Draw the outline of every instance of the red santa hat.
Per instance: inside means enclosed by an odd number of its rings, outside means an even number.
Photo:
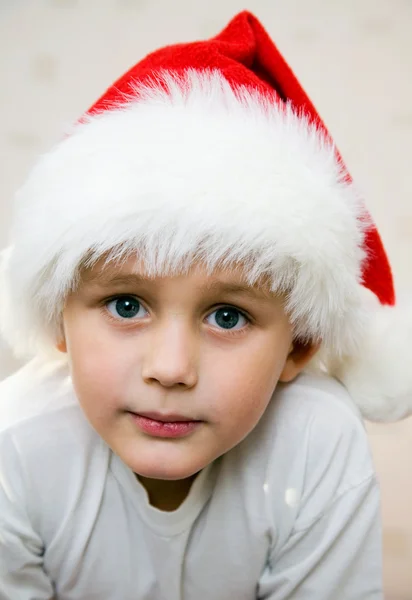
[[[106,255],[112,261],[137,251],[151,274],[179,272],[195,260],[203,260],[210,269],[223,264],[244,264],[249,283],[268,277],[274,291],[287,293],[287,306],[297,339],[323,341],[315,362],[317,367],[330,372],[346,385],[365,417],[376,420],[398,419],[412,411],[412,370],[409,363],[412,322],[411,309],[396,306],[390,267],[379,236],[326,129],[301,86],[258,20],[249,12],[242,12],[218,35],[210,40],[166,47],[147,56],[110,87],[66,137],[37,163],[17,198],[10,243],[2,256],[1,327],[17,356],[49,352],[61,335],[61,315],[66,295],[76,286],[81,265],[90,264]]]

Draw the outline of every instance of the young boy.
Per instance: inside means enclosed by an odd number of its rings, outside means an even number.
[[[38,163],[17,199],[10,244],[2,256],[1,319],[3,333],[17,354],[32,358],[25,367],[0,384],[0,599],[5,600],[129,600],[245,600],[260,599],[345,600],[382,598],[379,493],[361,416],[382,420],[400,418],[411,411],[410,337],[412,321],[395,309],[391,273],[382,244],[314,108],[255,16],[243,11],[214,40],[168,47],[149,55],[112,86],[65,139]]]

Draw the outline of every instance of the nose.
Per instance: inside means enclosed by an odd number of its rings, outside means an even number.
[[[195,335],[189,331],[189,327],[182,323],[174,322],[167,324],[159,325],[153,332],[148,349],[143,361],[142,376],[146,383],[157,383],[166,388],[179,387],[191,388],[195,386],[198,380],[197,363],[197,355]]]

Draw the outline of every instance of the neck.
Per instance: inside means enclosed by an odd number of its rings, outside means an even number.
[[[138,476],[137,476],[140,482],[148,493],[150,505],[162,511],[174,511],[183,503],[189,493],[193,482],[198,474],[196,474],[188,478],[174,481],[154,479]]]

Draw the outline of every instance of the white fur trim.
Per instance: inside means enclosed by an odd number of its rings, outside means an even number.
[[[0,318],[3,333],[17,354],[30,355],[55,342],[61,330],[61,313],[66,295],[76,284],[79,264],[91,251],[95,260],[113,248],[118,258],[130,251],[140,251],[151,274],[181,271],[195,258],[203,259],[211,269],[220,263],[244,262],[250,283],[263,274],[271,276],[274,290],[290,290],[288,309],[299,337],[323,338],[324,346],[338,354],[351,351],[356,345],[365,320],[359,284],[363,254],[363,208],[351,184],[346,182],[332,146],[319,131],[289,107],[275,106],[254,92],[241,87],[234,92],[218,72],[188,72],[182,81],[165,74],[166,92],[158,84],[139,89],[123,106],[88,119],[39,161],[18,196],[10,248],[2,266],[3,286]]]
[[[365,418],[374,421],[395,421],[412,413],[412,300],[401,302],[396,306],[382,306],[374,295],[364,289],[365,305],[369,305],[367,330],[360,342],[357,352],[330,365],[330,372],[338,378],[347,388]]]

